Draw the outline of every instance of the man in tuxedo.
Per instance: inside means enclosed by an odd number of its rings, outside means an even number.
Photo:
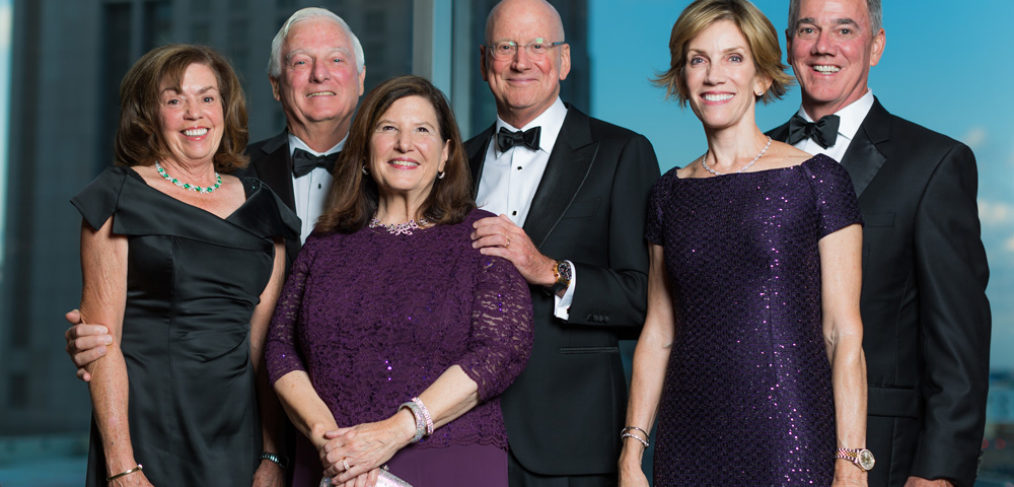
[[[980,234],[976,200],[977,172],[973,154],[966,145],[888,113],[866,85],[870,68],[877,64],[886,44],[879,0],[791,0],[787,35],[788,58],[802,89],[802,107],[790,122],[771,131],[769,135],[810,153],[824,153],[841,162],[852,178],[864,219],[862,313],[868,385],[867,447],[877,458],[869,477],[869,486],[973,486],[983,435],[989,364],[990,310],[985,291],[989,273]],[[857,449],[864,445],[838,445]]]
[[[560,16],[552,6],[541,0],[505,0],[495,6],[487,18],[485,44],[480,47],[480,69],[496,101],[498,118],[490,128],[465,143],[477,188],[476,204],[498,215],[476,222],[472,239],[481,252],[510,259],[530,284],[533,296],[535,344],[526,370],[500,398],[510,445],[509,478],[511,487],[542,485],[615,485],[626,388],[617,342],[622,333],[632,337],[642,324],[645,310],[648,261],[643,231],[649,189],[660,174],[653,148],[645,137],[588,116],[559,100],[560,82],[569,74],[570,56]]]
[[[301,219],[300,244],[309,235],[322,211],[332,179],[330,170],[347,137],[358,100],[364,91],[365,69],[363,50],[359,40],[342,19],[330,11],[320,8],[304,8],[294,13],[282,26],[272,41],[268,73],[274,97],[280,102],[287,121],[286,130],[274,137],[250,144],[246,150],[251,159],[246,173],[266,182]],[[287,250],[292,257],[299,247],[290,245]]]

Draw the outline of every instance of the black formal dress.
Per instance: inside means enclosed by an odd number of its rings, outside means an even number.
[[[261,439],[253,370],[250,362],[249,333],[251,315],[273,271],[274,238],[291,237],[299,231],[296,218],[273,193],[257,179],[243,178],[247,201],[226,219],[177,200],[147,185],[132,168],[110,167],[72,200],[88,225],[98,229],[112,216],[114,234],[128,237],[127,293],[121,342],[129,383],[128,419],[134,455],[150,481],[157,486],[230,485],[248,487],[259,461]],[[107,475],[100,436],[93,423],[87,481],[87,486],[104,486]]]
[[[868,412],[867,445],[878,460],[868,479],[871,487],[901,487],[909,476],[950,479],[960,487],[973,486],[983,434],[988,381],[991,317],[985,292],[989,273],[981,238],[976,199],[978,179],[975,158],[966,145],[891,114],[876,100],[840,161],[853,181],[865,224],[863,233],[861,310],[868,381]],[[787,123],[768,133],[777,140],[787,140]]]

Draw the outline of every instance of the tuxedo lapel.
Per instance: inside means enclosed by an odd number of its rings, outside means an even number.
[[[291,160],[289,152],[287,131],[266,141],[256,150],[260,153],[250,154],[252,163],[258,177],[264,181],[283,201],[291,209],[295,210],[291,171]]]
[[[495,124],[478,135],[468,140],[465,145],[465,149],[469,159],[469,166],[471,171],[473,188],[472,189],[473,199],[477,194],[487,151],[490,143],[495,126]]]
[[[535,245],[540,248],[544,242],[571,203],[584,182],[593,163],[599,144],[592,140],[588,117],[574,108],[570,107],[531,204],[531,209],[524,225],[524,229]]]
[[[851,178],[857,196],[861,195],[887,159],[878,146],[890,139],[890,117],[888,113],[876,99],[873,105],[850,144],[843,157],[841,162]]]

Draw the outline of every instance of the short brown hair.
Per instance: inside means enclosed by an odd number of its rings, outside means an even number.
[[[227,173],[246,166],[248,160],[243,153],[248,140],[247,117],[244,92],[235,73],[223,56],[206,46],[181,44],[172,44],[155,48],[144,55],[132,66],[121,82],[120,91],[120,120],[114,143],[115,163],[122,166],[148,165],[169,156],[168,144],[163,135],[159,113],[161,84],[168,83],[178,90],[186,69],[193,64],[207,65],[215,74],[223,108],[224,133],[220,144],[214,156],[215,171]]]
[[[387,80],[367,94],[351,127],[349,137],[336,165],[326,208],[315,228],[315,232],[328,233],[352,233],[366,226],[378,209],[379,190],[373,178],[363,172],[372,157],[370,143],[378,120],[397,100],[410,96],[419,96],[430,102],[436,112],[440,138],[449,144],[448,159],[444,168],[444,178],[436,180],[420,211],[427,220],[439,224],[459,223],[475,205],[471,195],[471,176],[459,130],[452,110],[444,95],[424,77],[405,75]]]
[[[748,0],[696,0],[684,9],[672,29],[669,45],[671,58],[669,69],[654,80],[655,84],[666,88],[667,97],[677,97],[681,106],[685,106],[690,96],[685,77],[686,56],[689,42],[714,23],[721,20],[729,20],[735,23],[746,39],[758,74],[765,76],[772,80],[771,87],[757,99],[766,103],[784,95],[793,78],[786,73],[787,66],[781,63],[781,52],[776,31],[767,17]]]

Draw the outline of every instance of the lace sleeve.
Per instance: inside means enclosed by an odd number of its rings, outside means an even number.
[[[297,346],[296,329],[299,318],[306,281],[313,261],[312,237],[297,256],[277,303],[267,334],[264,354],[270,383],[274,383],[278,378],[294,370],[306,370]]]
[[[530,292],[526,282],[510,262],[502,258],[483,256],[480,261],[474,292],[468,350],[458,364],[478,385],[479,401],[483,402],[498,395],[509,386],[524,368],[530,355],[533,339],[533,316]]]

